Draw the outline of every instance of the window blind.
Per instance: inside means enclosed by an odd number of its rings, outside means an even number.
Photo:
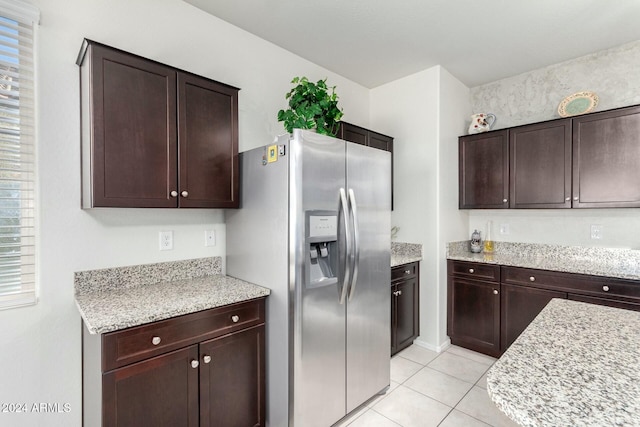
[[[35,121],[34,76],[34,28],[38,20],[39,13],[33,6],[18,0],[0,0],[0,309],[36,303],[35,268],[36,247],[35,208]]]

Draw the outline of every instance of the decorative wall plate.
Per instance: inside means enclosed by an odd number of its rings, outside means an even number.
[[[561,117],[569,117],[584,114],[593,111],[598,104],[599,98],[595,93],[588,91],[583,91],[571,95],[562,100],[558,107],[558,112]]]

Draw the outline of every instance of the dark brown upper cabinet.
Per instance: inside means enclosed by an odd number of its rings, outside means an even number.
[[[586,115],[573,119],[573,207],[587,208],[632,207],[640,207],[640,106],[625,108]]]
[[[563,119],[554,121],[530,125],[509,129],[510,169],[510,208],[571,208],[571,119]]]
[[[393,137],[388,136],[345,122],[340,122],[340,126],[338,131],[336,137],[344,140],[390,152],[391,154],[391,206],[393,211],[393,141],[394,141]]]
[[[501,130],[461,137],[459,141],[459,209],[479,208],[502,209],[509,207],[509,143],[507,130]]]
[[[595,208],[640,207],[640,170],[637,166],[640,159],[640,106],[633,106],[570,118],[555,120],[468,136],[459,137],[459,209],[488,208]]]
[[[171,208],[179,207],[222,208],[237,208],[239,200],[238,185],[238,89],[233,87],[92,41],[84,40],[77,62],[80,68],[82,123],[82,208],[105,207],[148,207]]]

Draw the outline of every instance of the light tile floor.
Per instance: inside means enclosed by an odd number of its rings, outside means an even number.
[[[486,373],[496,359],[453,345],[441,354],[413,345],[391,358],[391,385],[386,394],[375,398],[333,427],[480,427],[510,427],[518,426],[498,410],[488,396],[486,389]]]

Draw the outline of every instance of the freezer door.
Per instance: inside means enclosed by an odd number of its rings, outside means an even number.
[[[347,412],[351,411],[385,388],[390,384],[390,243],[391,157],[389,152],[347,142],[347,185],[350,198],[351,211],[355,224],[355,268],[347,302]]]
[[[295,130],[290,145],[290,200],[290,255],[293,281],[290,295],[293,331],[292,338],[293,355],[290,363],[293,385],[290,389],[290,427],[326,427],[332,425],[346,414],[345,337],[345,304],[340,304],[341,284],[344,278],[344,262],[330,263],[309,272],[310,256],[320,257],[323,248],[319,246],[313,247],[318,242],[335,240],[335,244],[326,246],[331,250],[340,252],[327,254],[344,260],[344,217],[340,204],[340,189],[345,187],[345,145],[344,141],[305,131]],[[333,218],[336,222],[335,238],[332,236]],[[315,224],[313,230],[309,230],[309,223]],[[338,280],[330,279],[334,274]]]

